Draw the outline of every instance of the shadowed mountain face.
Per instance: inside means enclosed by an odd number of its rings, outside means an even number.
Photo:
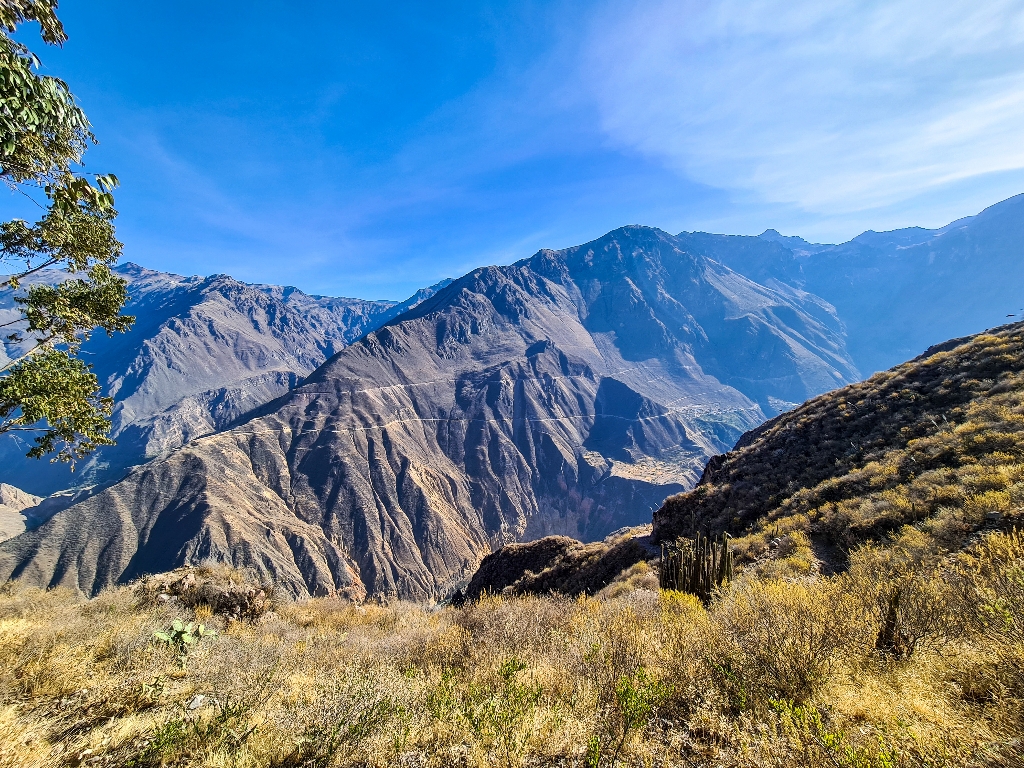
[[[100,483],[118,479],[128,467],[173,450],[197,436],[221,429],[248,411],[283,394],[340,349],[433,293],[436,288],[424,290],[404,303],[310,296],[293,288],[244,284],[222,274],[209,277],[182,277],[127,264],[116,269],[129,283],[130,300],[125,312],[138,317],[132,331],[109,338],[100,333],[83,346],[82,357],[93,366],[106,393],[115,398],[112,434],[118,445],[98,450],[72,475],[67,466],[23,458],[31,442],[8,435],[0,439],[0,482],[9,482],[34,493],[50,494],[80,483]],[[12,315],[10,291],[0,295],[0,315]],[[65,279],[61,272],[42,275],[43,280]]]
[[[41,527],[0,545],[0,577],[16,576],[44,585],[66,584],[90,593],[115,582],[189,563],[215,559],[258,570],[295,596],[341,592],[427,599],[442,597],[464,584],[482,557],[500,544],[552,534],[595,540],[620,527],[647,521],[665,496],[693,486],[709,456],[729,449],[740,434],[786,406],[859,377],[843,346],[841,326],[826,303],[793,290],[776,291],[752,282],[714,261],[689,252],[681,240],[654,229],[628,226],[586,245],[562,251],[544,251],[512,266],[477,269],[333,357],[299,386],[226,431],[200,438],[140,468],[108,489],[55,515]]]
[[[992,206],[976,216],[963,219],[936,230],[910,228],[886,232],[866,232],[842,245],[817,245],[770,230],[757,238],[689,233],[679,235],[687,248],[727,265],[755,281],[784,290],[805,290],[830,302],[846,325],[848,351],[863,375],[889,368],[946,339],[976,333],[1024,317],[1024,194]]]

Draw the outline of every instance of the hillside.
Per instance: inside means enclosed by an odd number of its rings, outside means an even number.
[[[118,479],[127,468],[172,450],[196,437],[222,428],[246,412],[283,394],[343,347],[421,301],[447,282],[423,291],[403,303],[311,296],[287,287],[244,284],[225,275],[186,277],[150,270],[128,262],[115,270],[128,281],[130,299],[125,311],[138,319],[130,332],[109,338],[99,333],[82,347],[83,358],[93,365],[105,392],[115,398],[112,433],[118,445],[98,450],[72,474],[65,465],[23,458],[29,445],[11,434],[0,440],[0,482],[9,482],[35,494],[48,495],[75,485],[104,483]],[[10,291],[0,292],[0,318],[12,317]],[[61,273],[38,274],[35,280],[60,280]]]
[[[732,451],[711,458],[694,490],[668,498],[653,516],[653,526],[618,532],[609,540],[587,544],[560,536],[504,547],[486,558],[468,586],[467,595],[475,599],[484,593],[594,595],[636,562],[657,560],[659,544],[672,542],[678,537],[729,534],[739,567],[775,575],[798,576],[843,571],[849,566],[849,553],[871,543],[888,544],[910,534],[926,552],[958,551],[981,531],[1011,530],[1024,524],[1024,322],[968,338],[951,340],[892,370],[820,396],[745,433]]]
[[[886,232],[866,232],[841,245],[811,244],[797,237],[782,237],[772,229],[755,238],[682,232],[679,237],[690,251],[715,259],[755,281],[778,288],[809,292],[832,304],[846,328],[849,353],[863,375],[887,369],[921,353],[931,345],[1005,324],[1009,315],[1024,317],[1024,275],[1019,268],[1024,255],[1024,195],[1018,195],[939,229],[909,228]]]
[[[687,594],[657,590],[657,577],[641,562],[591,598],[491,596],[459,606],[426,606],[400,602],[351,604],[328,597],[289,603],[266,597],[270,587],[229,569],[188,569],[105,591],[94,599],[12,583],[0,592],[0,766],[14,768],[250,766],[254,768],[436,766],[593,766],[681,766],[889,768],[1014,768],[1022,764],[1024,721],[1024,538],[991,533],[939,567],[921,560],[910,546],[862,550],[843,576],[779,580],[746,574],[705,605]]]
[[[1007,528],[1024,523],[1024,325],[1017,323],[937,346],[918,358],[861,382],[820,396],[744,435],[733,451],[711,460],[695,490],[668,499],[654,515],[653,540],[663,541],[698,530],[731,533],[744,560],[751,561],[801,547],[791,557],[807,566],[816,560],[828,568],[845,566],[845,553],[864,542],[885,540],[909,524],[929,536],[937,547],[954,551],[983,526]]]
[[[293,597],[337,592],[437,599],[463,585],[484,555],[502,544],[556,533],[596,540],[625,525],[644,523],[666,496],[692,486],[709,457],[731,447],[739,435],[781,409],[859,377],[844,350],[839,324],[821,305],[753,283],[719,264],[686,251],[677,239],[658,230],[629,226],[576,249],[544,251],[511,266],[482,268],[464,276],[391,323],[342,350],[298,387],[228,430],[197,439],[167,456],[133,470],[124,480],[0,547],[0,574],[44,585],[67,585],[91,594],[108,585],[189,563],[220,561],[254,569]]]

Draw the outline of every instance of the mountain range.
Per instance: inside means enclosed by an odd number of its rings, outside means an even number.
[[[245,284],[225,275],[186,277],[150,270],[128,262],[115,270],[128,281],[130,299],[125,312],[138,318],[130,332],[109,337],[98,333],[83,345],[82,357],[91,364],[105,390],[115,401],[111,435],[118,445],[97,450],[71,474],[66,465],[24,458],[31,442],[9,435],[0,441],[0,480],[43,497],[76,485],[96,485],[119,479],[127,468],[173,450],[197,436],[221,429],[248,411],[287,392],[338,350],[413,306],[450,281],[443,281],[401,302],[311,296],[290,287]],[[15,318],[11,291],[0,292],[0,321]],[[38,275],[35,281],[58,281],[65,275],[52,271]],[[13,349],[0,349],[0,363],[4,362]]]
[[[477,269],[343,350],[294,389],[227,430],[193,440],[180,449],[132,470],[125,479],[54,516],[43,525],[0,545],[0,574],[94,593],[106,585],[191,562],[217,560],[252,569],[294,596],[339,593],[437,599],[464,584],[484,555],[503,543],[555,533],[598,539],[620,526],[645,521],[666,496],[694,485],[708,458],[730,448],[739,435],[785,407],[859,377],[845,350],[840,323],[824,302],[792,290],[783,293],[755,283],[718,262],[686,251],[679,239],[653,228],[625,227],[581,247],[539,253],[512,266]]]
[[[915,227],[886,232],[868,231],[841,245],[811,244],[798,237],[783,237],[771,229],[756,238],[688,233],[678,235],[686,248],[724,263],[753,280],[778,288],[783,286],[817,295],[833,306],[845,326],[848,352],[863,375],[886,370],[919,354],[933,344],[985,330],[1024,317],[1024,193],[993,205],[975,216],[964,218],[936,230]]]
[[[138,327],[122,339],[95,339],[85,348],[116,401],[116,447],[97,454],[81,475],[98,486],[23,517],[38,526],[0,545],[0,574],[94,593],[107,585],[192,562],[223,561],[251,569],[294,597],[331,593],[439,599],[463,587],[482,557],[502,544],[560,534],[592,542],[621,527],[648,522],[665,497],[694,487],[709,458],[732,448],[740,434],[808,399],[920,353],[933,343],[998,325],[1017,312],[1024,286],[1020,265],[1024,195],[942,228],[868,232],[843,245],[814,244],[770,230],[757,237],[665,232],[647,227],[624,227],[583,246],[539,253],[507,267],[486,267],[420,292],[403,304],[308,296],[294,289],[245,285],[225,276],[183,278],[125,265]],[[0,478],[37,494],[68,486],[9,460],[5,453]]]

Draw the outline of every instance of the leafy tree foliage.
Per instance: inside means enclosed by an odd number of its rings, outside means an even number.
[[[40,208],[40,217],[33,223],[18,218],[0,224],[0,270],[0,290],[13,293],[18,315],[4,323],[9,358],[0,357],[0,433],[35,432],[35,443],[27,455],[36,458],[55,453],[54,459],[73,463],[99,446],[108,443],[112,399],[101,396],[97,377],[77,355],[82,344],[97,328],[111,334],[129,329],[134,318],[120,314],[127,297],[126,282],[110,270],[122,252],[113,225],[116,214],[112,192],[119,183],[114,175],[87,175],[81,171],[84,152],[96,141],[87,118],[63,80],[39,74],[39,58],[10,36],[22,22],[38,22],[45,43],[59,46],[68,38],[56,14],[57,0],[0,0],[0,180]],[[24,280],[49,267],[75,276],[54,285]]]

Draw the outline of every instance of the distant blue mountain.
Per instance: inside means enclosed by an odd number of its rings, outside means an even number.
[[[724,264],[755,281],[771,286],[783,285],[818,296],[834,306],[847,331],[847,350],[864,376],[917,356],[933,344],[1024,318],[1024,195],[1018,195],[939,229],[909,228],[886,232],[868,231],[841,245],[812,244],[800,238],[783,236],[771,229],[756,238],[683,232],[679,237],[692,250]]]

